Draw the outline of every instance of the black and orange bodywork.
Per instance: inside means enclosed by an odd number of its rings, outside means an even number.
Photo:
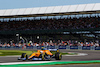
[[[29,57],[28,59],[30,59],[34,57],[38,57],[36,58],[40,57],[41,54],[45,54],[46,53],[48,55],[52,56],[53,54],[48,50],[37,50],[37,52],[32,53]]]
[[[60,52],[59,54],[59,50],[55,49],[51,49],[49,50],[37,50],[37,52],[33,52],[29,57],[26,53],[22,53],[21,57],[18,58],[18,60],[28,60],[26,59],[31,60],[52,60],[50,59],[55,58],[57,60],[61,60],[62,56]],[[57,52],[54,54],[53,54],[49,51],[53,51],[52,50]]]

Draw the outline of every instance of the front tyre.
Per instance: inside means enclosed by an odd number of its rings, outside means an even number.
[[[55,54],[55,59],[57,60],[61,60],[62,58],[62,54],[58,52],[56,53]]]
[[[46,60],[50,61],[51,60],[51,56],[50,56],[46,54],[42,54],[42,60],[43,60],[47,61]]]

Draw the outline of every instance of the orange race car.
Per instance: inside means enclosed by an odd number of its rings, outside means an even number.
[[[40,50],[36,50],[38,51],[33,53],[28,57],[29,56],[25,53],[22,53],[21,57],[18,58],[18,60],[28,60],[26,59],[31,60],[52,60],[50,59],[55,58],[57,60],[61,60],[62,58],[62,54],[58,51],[60,50],[54,49],[49,49],[47,50],[43,48]],[[57,51],[55,52],[57,53],[53,54],[49,51]]]

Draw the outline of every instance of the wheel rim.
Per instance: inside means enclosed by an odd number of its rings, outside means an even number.
[[[62,56],[63,55],[59,54],[59,58],[61,61]]]

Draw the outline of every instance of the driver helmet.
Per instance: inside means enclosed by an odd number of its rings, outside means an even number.
[[[44,46],[43,48],[42,46],[41,50],[45,50]]]

